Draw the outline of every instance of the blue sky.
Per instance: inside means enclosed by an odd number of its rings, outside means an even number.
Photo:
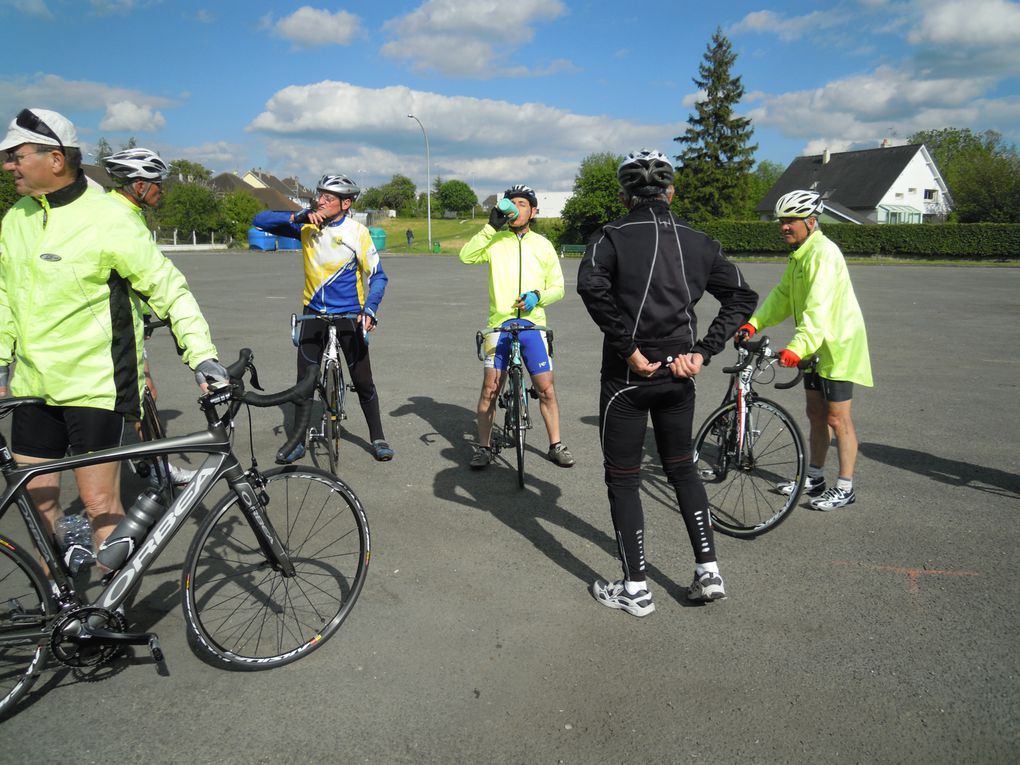
[[[697,96],[692,80],[716,26],[732,40],[747,95],[739,110],[754,120],[757,157],[785,164],[798,154],[876,147],[884,138],[899,144],[915,130],[950,126],[998,130],[1011,142],[1020,143],[1020,5],[1006,0],[835,0],[809,3],[769,0],[708,3],[673,0],[617,3],[568,0],[445,0],[318,2],[123,0],[0,0],[0,22],[6,31],[0,78],[0,122],[26,105],[56,109],[74,120],[87,153],[100,136],[117,148],[130,137],[170,158],[194,159],[217,171],[261,168],[311,184],[324,172],[346,172],[364,186],[377,185],[399,172],[425,184],[424,140],[412,112],[428,130],[432,174],[466,181],[482,196],[521,181],[544,191],[570,190],[580,160],[591,152],[659,148],[672,156]]]

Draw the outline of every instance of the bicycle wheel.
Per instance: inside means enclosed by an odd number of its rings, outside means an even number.
[[[806,479],[806,455],[800,430],[787,412],[777,404],[766,399],[757,398],[748,404],[742,446],[738,449],[737,407],[735,402],[723,405],[709,416],[696,435],[694,448],[697,470],[705,485],[714,528],[727,535],[744,538],[752,538],[773,529],[786,519],[795,507]],[[792,480],[797,483],[793,494],[785,495],[776,490],[777,484]]]
[[[0,537],[0,718],[6,716],[31,687],[45,663],[49,642],[48,623],[57,610],[44,574],[37,563],[6,537]]]
[[[232,669],[257,670],[281,666],[305,656],[332,636],[349,614],[363,586],[370,557],[369,527],[360,500],[344,482],[320,469],[288,466],[265,472],[266,514],[295,566],[296,576],[287,577],[270,566],[233,492],[219,502],[200,527],[186,557],[182,581],[184,617],[198,653]]]
[[[524,463],[524,456],[526,433],[523,417],[525,402],[523,397],[527,395],[523,385],[523,373],[520,367],[512,367],[509,373],[510,397],[510,404],[508,418],[512,416],[512,421],[510,425],[516,452],[517,466],[517,475],[519,487],[523,488],[525,484]]]
[[[343,413],[344,383],[342,372],[338,364],[329,363],[325,372],[324,403],[322,426],[322,433],[328,455],[330,472],[337,474],[339,456],[339,424]]]

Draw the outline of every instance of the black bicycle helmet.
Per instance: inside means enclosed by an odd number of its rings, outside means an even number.
[[[669,159],[658,150],[643,150],[628,154],[620,164],[617,173],[620,186],[629,193],[641,196],[660,194],[674,183],[674,168]]]
[[[504,192],[504,198],[511,199],[518,197],[524,198],[528,200],[532,208],[537,208],[538,204],[536,192],[531,188],[525,185],[518,184],[511,187]]]

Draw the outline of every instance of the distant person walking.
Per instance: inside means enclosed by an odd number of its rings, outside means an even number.
[[[409,250],[412,246],[414,236],[412,228],[408,228],[405,233],[407,241],[407,246]]]

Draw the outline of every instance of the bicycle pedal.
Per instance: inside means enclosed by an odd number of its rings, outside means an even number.
[[[152,657],[155,662],[160,663],[164,663],[164,654],[161,648],[157,634],[151,633],[148,636],[148,648]]]
[[[536,399],[536,401],[539,397],[539,396],[536,390],[532,387],[527,389],[527,393],[532,399]]]

